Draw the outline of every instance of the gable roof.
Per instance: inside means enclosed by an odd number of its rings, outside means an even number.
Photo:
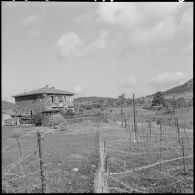
[[[50,87],[46,86],[44,87],[36,90],[28,91],[30,92],[25,92],[12,96],[13,97],[29,96],[32,95],[44,94],[48,94],[63,95],[68,95],[73,96],[74,94],[74,93],[62,90],[56,89],[54,87]]]

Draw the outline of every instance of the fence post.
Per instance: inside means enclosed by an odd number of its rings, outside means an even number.
[[[38,144],[39,153],[40,165],[40,171],[41,179],[42,189],[42,193],[45,193],[46,187],[45,179],[43,167],[44,161],[43,163],[42,156],[42,149],[41,140],[42,140],[40,132],[37,132]]]
[[[187,134],[185,130],[185,129],[184,127],[184,131],[188,144],[190,144],[188,138]]]
[[[150,140],[151,138],[151,122],[149,118],[149,122],[150,134]]]
[[[176,121],[178,133],[178,142],[180,146],[180,131],[179,127],[178,118]]]
[[[135,106],[134,97],[134,93],[133,95],[133,114],[134,118],[133,116],[134,120],[134,130],[136,133],[136,124],[135,111]]]
[[[185,163],[185,157],[184,159],[185,155],[184,153],[185,153],[184,149],[183,138],[182,136],[182,148],[183,162],[184,173],[185,183],[186,181],[186,176]]]
[[[161,122],[160,124],[160,162],[161,160],[161,147],[162,135]],[[160,172],[161,170],[161,163],[159,164],[160,168]]]
[[[128,127],[129,127],[130,140],[130,151],[131,149],[131,132],[130,123]]]
[[[100,163],[99,161],[97,176],[95,178],[94,185],[95,189],[95,193],[102,193],[107,192],[106,182],[105,173],[105,169],[107,165],[105,163],[105,157],[106,159],[105,150],[105,140],[102,138],[101,133],[99,130],[99,147]]]
[[[122,99],[121,101],[121,125],[123,128],[123,116],[122,103]]]
[[[23,154],[21,145],[19,141],[19,136],[16,136],[16,140],[20,155],[21,159],[23,155]],[[24,164],[23,166],[23,161],[22,160],[20,167],[21,170],[24,178],[25,175],[24,170],[23,171]],[[27,176],[25,180],[26,186],[26,193],[27,191],[28,185]]]
[[[147,132],[147,153],[149,151],[149,147],[148,140],[148,130]]]

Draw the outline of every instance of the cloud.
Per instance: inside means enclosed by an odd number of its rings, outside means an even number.
[[[128,81],[123,83],[123,84],[118,87],[122,89],[127,89],[137,85],[139,84],[139,79],[136,77],[131,77],[127,79],[129,80]]]
[[[74,88],[74,91],[76,95],[80,95],[85,94],[83,93],[87,90],[86,89],[80,86],[78,86]]]
[[[186,81],[187,77],[187,75],[181,72],[165,72],[167,73],[163,73],[154,78],[149,81],[149,84],[155,89],[161,90],[165,90],[172,87],[182,84]]]
[[[58,53],[60,57],[64,58],[65,57],[73,58],[74,57],[81,57],[86,55],[92,51],[96,50],[97,49],[103,49],[107,47],[107,43],[106,39],[108,34],[106,31],[101,31],[99,37],[89,44],[87,45],[79,36],[79,35],[74,32],[68,32],[62,35],[58,40],[56,44]]]
[[[32,35],[36,35],[35,36],[39,34],[40,33],[40,29],[36,28],[33,28],[27,31],[28,33],[28,34]]]
[[[123,51],[127,50],[136,51],[145,50],[149,51],[154,49],[167,47],[169,49],[178,47],[178,44],[182,44],[184,40],[188,39],[188,43],[192,39],[193,17],[193,4],[187,3],[182,4],[177,2],[149,2],[145,3],[139,2],[135,3],[135,2],[123,2],[118,3],[100,3],[96,13],[97,15],[97,21],[115,29],[114,33],[115,35],[120,34],[120,36],[115,39],[115,45],[122,42],[121,46]]]
[[[136,24],[139,19],[136,8],[136,4],[134,3],[101,3],[98,5],[100,5],[97,11],[98,16],[98,20],[110,24],[125,25],[126,27],[127,23],[129,26],[134,26],[132,25]]]
[[[68,33],[63,34],[57,42],[57,48],[60,55],[61,56],[77,56],[82,55],[82,48],[84,44],[84,43],[76,33],[72,32],[68,32]]]
[[[33,35],[38,35],[41,31],[41,26],[40,26],[44,20],[44,17],[47,12],[46,11],[46,7],[43,7],[39,12],[33,13],[29,15],[19,19],[17,21],[18,24],[26,28],[28,33],[28,34]]]
[[[136,42],[142,45],[144,45],[150,43],[151,45],[151,40],[154,45],[160,44],[158,43],[163,44],[165,40],[166,42],[172,38],[173,38],[177,29],[177,27],[175,23],[173,18],[171,17],[169,17],[164,20],[160,22],[155,26],[153,28],[147,29],[139,29],[134,32],[134,38]]]
[[[26,26],[30,25],[34,23],[38,20],[37,15],[33,14],[30,15],[25,18],[18,20],[19,23],[25,26]]]
[[[167,17],[173,14],[178,8],[183,7],[177,3],[170,3],[165,2],[157,3],[152,2],[148,3],[137,3],[133,2],[125,3],[119,3],[113,2],[115,3],[101,3],[99,4],[99,8],[97,9],[98,21],[101,21],[105,23],[115,25],[119,25],[125,27],[134,27],[138,25],[148,26],[155,25],[161,20],[163,20]]]

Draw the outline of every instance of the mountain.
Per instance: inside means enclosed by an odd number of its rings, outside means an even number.
[[[11,102],[5,101],[2,100],[2,110],[12,109],[15,108],[15,104]]]
[[[193,78],[189,80],[183,84],[172,88],[167,90],[163,92],[166,98],[172,98],[174,96],[175,98],[179,98],[182,97],[186,99],[189,99],[193,97]],[[153,94],[151,95],[146,96],[146,97],[151,98],[155,95]]]
[[[192,92],[193,94],[193,79],[190,79],[190,80],[183,84],[170,89],[166,91],[165,92],[166,95],[173,94],[181,93]]]

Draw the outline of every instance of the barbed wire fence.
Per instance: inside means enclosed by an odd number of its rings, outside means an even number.
[[[81,124],[87,122],[97,123],[96,126],[99,126],[100,121],[104,120],[103,116],[101,115],[97,117],[94,115],[88,115],[84,117],[70,117],[69,120],[59,125],[52,127],[36,127],[36,131],[34,129],[30,131],[24,132],[22,127],[17,127],[15,133],[9,139],[5,140],[7,144],[3,147],[2,152],[3,156],[7,157],[11,154],[15,151],[14,159],[18,159],[10,163],[11,160],[9,160],[9,163],[4,163],[2,170],[2,187],[3,191],[8,193],[13,192],[24,192],[28,193],[35,192],[39,192],[44,193],[49,192],[49,182],[47,176],[50,174],[54,174],[54,172],[46,170],[46,166],[50,163],[44,160],[45,153],[43,145],[44,138],[46,140],[49,135],[53,136],[59,132],[64,131],[64,127],[68,124],[77,123]],[[23,144],[26,146],[26,144],[30,144],[29,148],[26,150]],[[89,132],[80,132],[83,134]],[[30,139],[32,143],[28,142]],[[70,131],[67,135],[71,134]]]
[[[121,128],[121,126],[115,131],[106,133],[106,129],[102,130],[102,139],[106,139],[106,152],[105,156],[109,156],[107,173],[103,173],[107,179],[106,183],[108,183],[107,190],[113,192],[137,192],[141,193],[156,192],[172,192],[176,191],[185,192],[186,188],[187,188],[193,191],[193,182],[190,170],[193,169],[193,165],[192,161],[193,157],[193,143],[190,143],[189,138],[184,128],[181,133],[179,126],[178,119],[175,119],[176,127],[176,131],[174,130],[164,129],[168,127],[162,125],[161,123],[157,125],[152,124],[151,120],[144,124],[143,122],[135,124],[137,128],[135,132],[131,122],[126,119],[123,119],[129,122]],[[144,173],[150,175],[146,181],[147,185],[142,181],[144,177]],[[175,171],[175,175],[171,172],[174,172],[173,168],[176,164],[179,169]],[[155,180],[154,175],[158,174],[159,178]],[[140,162],[148,165],[139,166]],[[133,164],[129,163],[129,161],[135,162]],[[186,177],[188,171],[188,181]],[[131,167],[127,167],[128,163]],[[136,168],[129,169],[135,166]]]
[[[117,129],[110,131],[110,124],[108,124],[109,133],[105,128],[108,123],[100,123],[101,119],[90,119],[94,117],[88,116],[90,121],[97,123],[99,131],[99,155],[100,161],[94,182],[94,186],[95,192],[123,192],[127,193],[138,192],[140,193],[173,191],[177,188],[185,191],[186,188],[193,189],[193,184],[191,180],[192,176],[189,170],[193,168],[191,161],[193,157],[193,143],[191,143],[190,137],[185,129],[180,129],[178,118],[175,122],[176,126],[175,130],[169,130],[166,126],[153,124],[150,119],[147,123],[143,122],[136,123],[136,131],[134,131],[134,124],[123,115],[125,122],[123,128],[114,122],[112,129]],[[45,166],[47,165],[42,158],[44,152],[41,145],[43,140],[48,135],[54,135],[63,128],[64,123],[54,128],[40,127],[37,132],[16,133],[13,137],[15,141],[4,147],[1,153],[7,153],[12,147],[16,146],[19,155],[18,159],[2,169],[2,178],[3,190],[6,192],[31,192],[37,190],[43,193],[48,192],[47,180],[46,176],[49,172],[45,173]],[[22,147],[24,137],[35,140],[36,144],[33,150],[24,150]],[[33,170],[29,171],[26,165],[26,161],[32,161]],[[16,181],[21,183],[22,189],[16,189],[14,185]],[[178,169],[174,169],[173,161]],[[166,154],[169,150],[170,154]],[[78,121],[83,122],[83,119]]]

